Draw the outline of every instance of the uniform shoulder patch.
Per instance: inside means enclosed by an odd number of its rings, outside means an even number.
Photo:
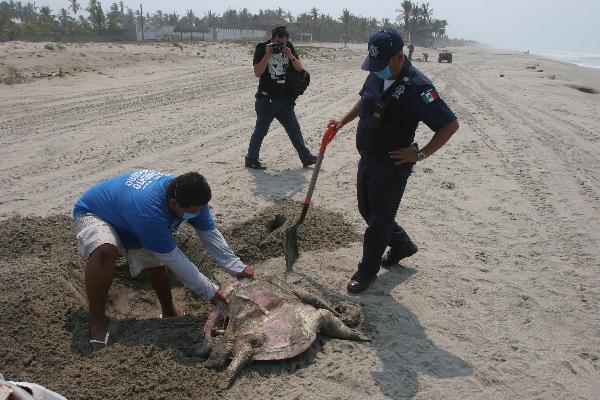
[[[421,98],[424,103],[424,104],[428,104],[440,98],[440,97],[437,91],[433,88],[429,88],[421,93]]]

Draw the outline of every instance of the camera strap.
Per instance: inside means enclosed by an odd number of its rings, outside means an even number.
[[[385,89],[380,96],[376,98],[373,111],[371,122],[371,127],[376,131],[380,130],[384,119],[387,113],[391,99],[390,93],[392,93],[398,86],[405,81],[400,77],[389,86],[386,90]],[[382,88],[386,81],[382,81]]]

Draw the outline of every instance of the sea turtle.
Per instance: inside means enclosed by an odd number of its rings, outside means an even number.
[[[199,352],[204,355],[210,354],[206,364],[212,368],[223,367],[230,358],[231,361],[224,374],[223,388],[227,388],[241,369],[253,360],[278,360],[291,358],[304,352],[315,340],[318,332],[335,338],[368,341],[367,337],[346,325],[355,326],[360,322],[361,308],[351,304],[341,304],[335,307],[324,300],[303,289],[289,284],[273,276],[262,276],[255,279],[246,279],[236,282],[223,290],[229,304],[220,303],[210,314],[203,330],[204,339]]]

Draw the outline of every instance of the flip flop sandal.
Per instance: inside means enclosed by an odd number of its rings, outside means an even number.
[[[105,336],[104,341],[100,340],[91,339],[88,341],[92,344],[103,344],[104,346],[108,346],[109,332],[107,331]]]

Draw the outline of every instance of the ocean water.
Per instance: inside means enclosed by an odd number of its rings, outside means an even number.
[[[575,52],[559,51],[552,51],[554,52],[541,53],[539,54],[545,57],[581,66],[586,67],[600,69],[600,54],[598,53]]]

